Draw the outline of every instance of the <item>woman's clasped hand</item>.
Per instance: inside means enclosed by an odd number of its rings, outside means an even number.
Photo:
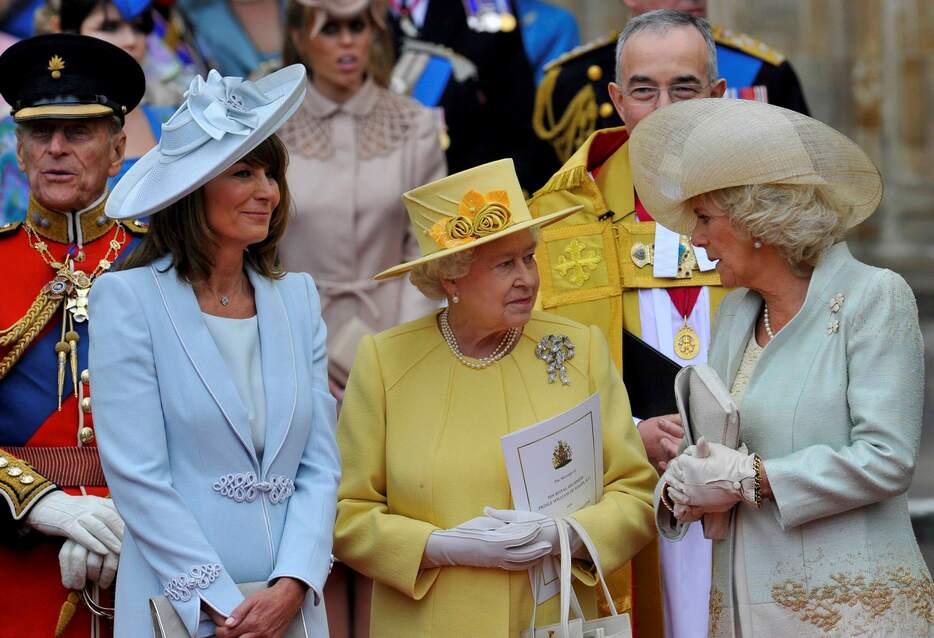
[[[209,608],[205,609],[217,627],[216,638],[279,638],[284,635],[292,619],[301,609],[308,587],[298,580],[290,578],[280,578],[271,587],[250,595],[227,617]]]
[[[689,446],[684,453],[671,461],[663,479],[667,485],[666,491],[672,502],[677,506],[674,511],[676,517],[683,522],[697,520],[702,514],[727,511],[741,501],[756,505],[754,455],[748,453],[744,445],[737,451],[720,444],[710,443],[701,437],[696,445]]]

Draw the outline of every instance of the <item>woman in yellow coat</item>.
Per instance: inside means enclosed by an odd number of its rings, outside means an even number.
[[[536,228],[570,214],[574,209],[531,220],[510,160],[502,160],[459,173],[406,193],[404,199],[424,256],[381,273],[378,279],[412,271],[412,281],[428,296],[448,299],[447,309],[361,340],[350,377],[338,428],[343,467],[335,532],[336,557],[375,581],[370,631],[373,638],[454,637],[515,637],[528,626],[533,598],[526,569],[559,552],[553,527],[546,522],[507,524],[515,513],[487,510],[494,519],[482,518],[485,506],[507,511],[512,505],[500,437],[565,411],[599,392],[603,428],[604,494],[600,501],[573,514],[595,541],[605,572],[615,571],[654,536],[651,501],[656,478],[632,424],[628,397],[599,330],[532,309],[539,282],[534,257]],[[549,382],[547,364],[536,356],[536,346],[548,335],[567,336],[575,348],[564,366],[568,383]],[[575,586],[588,617],[594,617],[593,566],[577,559]],[[538,608],[539,623],[554,623],[559,618],[557,597]],[[486,526],[498,527],[465,541],[453,528]]]

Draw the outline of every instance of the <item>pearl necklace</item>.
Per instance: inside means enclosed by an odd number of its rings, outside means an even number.
[[[764,306],[763,318],[764,322],[764,327],[770,341],[775,337],[770,324],[769,312],[767,302]]]
[[[517,341],[521,330],[517,328],[510,328],[503,339],[494,351],[490,355],[480,358],[475,362],[468,359],[460,350],[459,345],[448,321],[449,309],[446,308],[440,315],[440,326],[442,334],[448,346],[456,358],[464,365],[470,368],[479,370],[488,367],[506,355]]]

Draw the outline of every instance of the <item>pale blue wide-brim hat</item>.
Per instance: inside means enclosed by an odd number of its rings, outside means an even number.
[[[302,103],[307,85],[305,67],[296,63],[253,82],[235,77],[223,77],[215,70],[210,71],[206,80],[199,76],[193,79],[184,102],[162,127],[160,142],[134,164],[116,185],[106,203],[105,212],[108,217],[119,219],[135,218],[154,214],[191,193],[224,171],[247,154],[280,128]]]

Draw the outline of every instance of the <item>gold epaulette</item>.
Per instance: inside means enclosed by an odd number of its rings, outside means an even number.
[[[574,189],[580,185],[587,176],[588,172],[586,166],[580,165],[564,170],[560,170],[551,177],[546,184],[534,193],[532,199],[550,193],[557,191]]]
[[[123,222],[126,228],[132,233],[138,235],[143,235],[149,233],[149,225],[147,222],[143,222],[137,219],[131,219]]]
[[[578,46],[563,54],[546,64],[543,70],[546,72],[555,67],[560,66],[569,61],[596,49],[611,43],[615,43],[618,37],[619,33],[615,31],[607,35]]]
[[[0,449],[0,492],[9,507],[13,520],[21,520],[39,497],[56,487],[53,483],[36,472],[32,466]]]
[[[20,221],[12,221],[0,225],[0,235],[11,232],[17,229],[23,223]]]
[[[782,64],[785,60],[785,55],[766,44],[746,34],[732,31],[719,26],[714,26],[711,31],[716,42],[739,50],[752,56],[763,60],[775,66]]]

